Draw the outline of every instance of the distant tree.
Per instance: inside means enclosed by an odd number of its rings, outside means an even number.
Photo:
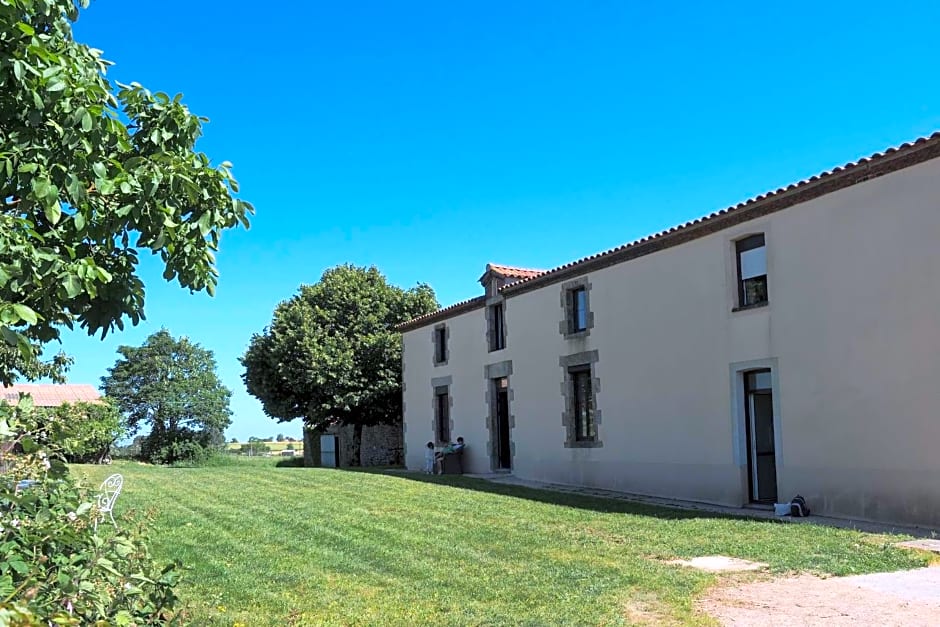
[[[238,439],[234,437],[233,436],[230,440],[230,443],[234,444],[238,443]]]
[[[277,442],[281,442],[285,441],[285,437],[284,434],[280,433],[278,435],[277,433],[276,440]]]
[[[406,290],[390,285],[378,269],[344,265],[327,270],[317,284],[301,286],[298,294],[277,306],[270,324],[262,333],[253,335],[241,362],[245,369],[242,377],[250,394],[260,399],[266,413],[282,422],[302,418],[309,429],[321,430],[333,422],[354,425],[354,459],[359,463],[362,426],[401,421],[401,336],[392,329],[396,324],[439,309],[433,290],[425,284]]]
[[[295,445],[292,443],[288,443],[285,448],[285,450],[295,450]]]
[[[256,440],[240,446],[239,453],[252,456],[257,455],[262,455],[271,451],[270,447],[265,442],[258,440]]]
[[[178,96],[150,92],[138,84],[113,84],[105,77],[109,64],[96,49],[74,41],[72,23],[89,0],[17,0],[0,2],[0,344],[0,384],[7,384],[20,377],[61,379],[68,363],[64,355],[45,361],[41,348],[59,337],[61,328],[77,325],[93,335],[123,328],[126,320],[136,325],[144,315],[145,288],[137,272],[141,252],[160,256],[165,280],[177,280],[183,288],[213,293],[217,280],[214,254],[223,230],[247,223],[253,207],[233,197],[238,188],[226,161],[214,166],[207,155],[194,150],[205,120],[191,113]]]
[[[273,436],[269,436],[264,439],[265,442],[272,442],[274,441],[274,437]]]
[[[185,338],[175,339],[165,329],[151,335],[141,347],[122,346],[117,350],[122,356],[102,379],[104,390],[125,416],[127,427],[132,433],[149,425],[150,429],[142,448],[142,456],[155,463],[166,463],[199,461],[209,450],[224,443],[223,431],[230,423],[229,399],[232,393],[223,386],[216,373],[216,364],[212,353]]]

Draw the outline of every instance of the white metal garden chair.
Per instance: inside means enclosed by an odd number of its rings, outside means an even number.
[[[113,515],[113,507],[122,489],[123,483],[123,478],[121,474],[115,473],[108,477],[101,485],[99,489],[100,492],[97,498],[97,502],[99,513],[95,520],[94,527],[96,532],[99,521],[104,520],[106,513],[113,525],[117,528]]]

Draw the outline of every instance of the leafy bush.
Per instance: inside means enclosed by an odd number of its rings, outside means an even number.
[[[117,530],[101,527],[102,536],[94,532],[94,523],[99,514],[92,490],[73,481],[64,462],[64,453],[56,437],[66,430],[58,416],[43,415],[33,409],[31,399],[23,397],[16,408],[0,404],[0,436],[5,471],[0,479],[0,625],[78,625],[101,624],[130,625],[165,625],[176,621],[177,598],[174,591],[181,570],[178,562],[161,568],[152,560],[142,539],[145,531],[139,524]]]
[[[145,461],[156,464],[175,465],[202,465],[215,453],[221,448],[210,441],[210,436],[204,431],[196,431],[184,428],[180,428],[172,431],[156,430],[142,440],[140,457]]]
[[[276,467],[304,467],[304,461],[303,457],[296,456],[292,457],[286,457],[281,459],[276,462]]]
[[[105,400],[100,403],[87,403],[83,402],[72,404],[67,403],[55,408],[39,410],[45,415],[55,415],[54,427],[58,432],[54,434],[54,438],[61,446],[67,460],[72,463],[101,463],[109,457],[112,444],[124,435],[121,415],[111,401]]]

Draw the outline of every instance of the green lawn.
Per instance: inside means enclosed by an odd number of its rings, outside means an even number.
[[[197,469],[163,468],[127,463],[107,467],[79,466],[73,472],[95,483],[114,470],[125,474],[125,487],[116,512],[153,509],[156,515],[150,545],[158,559],[180,558],[190,569],[180,591],[188,609],[187,623],[203,625],[480,625],[623,624],[641,618],[658,623],[703,623],[693,611],[692,600],[719,579],[714,576],[662,563],[668,558],[720,554],[768,562],[775,571],[805,570],[838,575],[915,567],[925,562],[921,556],[887,547],[888,538],[817,526],[731,519],[500,485],[462,477],[433,477],[301,468],[276,468],[273,460],[247,460],[229,466]]]

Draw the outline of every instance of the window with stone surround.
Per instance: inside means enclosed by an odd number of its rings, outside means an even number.
[[[434,327],[432,331],[433,355],[433,363],[435,366],[446,365],[449,357],[449,349],[448,344],[449,330],[445,324],[439,324]]]
[[[595,368],[598,358],[598,350],[591,351],[560,357],[559,364],[563,370],[562,394],[564,398],[564,411],[562,417],[562,422],[566,430],[565,448],[591,448],[604,446],[599,437],[599,427],[601,423],[601,413],[597,406],[597,395],[599,391],[599,382],[596,377]]]
[[[594,412],[590,368],[585,366],[569,369],[572,392],[572,404],[574,423],[575,441],[579,442],[592,441],[596,440],[596,426],[594,420]]]
[[[585,276],[584,278],[564,283],[561,288],[562,319],[559,326],[559,331],[567,339],[573,339],[588,336],[594,325],[594,316],[590,309],[590,294],[591,284]]]
[[[744,309],[768,304],[768,280],[765,239],[764,233],[760,233],[746,237],[735,242],[736,260],[738,280],[738,299],[737,308]]]
[[[489,327],[489,351],[491,352],[504,349],[506,344],[504,305],[502,302],[488,306],[489,315],[488,317]]]

